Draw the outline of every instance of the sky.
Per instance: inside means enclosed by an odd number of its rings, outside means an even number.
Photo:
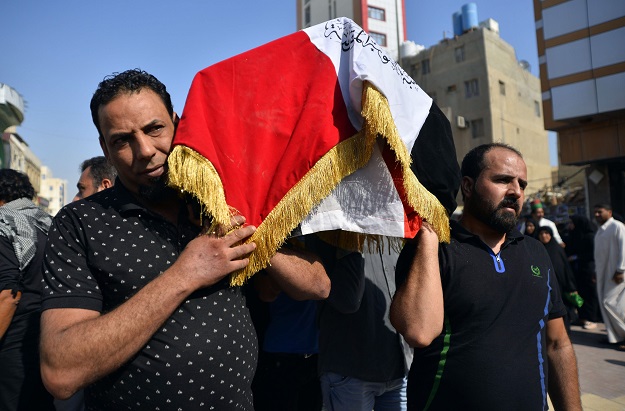
[[[25,120],[16,130],[45,166],[50,168],[54,177],[66,179],[69,185],[68,202],[74,195],[73,189],[79,177],[79,164],[85,159],[102,154],[89,108],[90,99],[98,84],[106,75],[132,68],[140,68],[153,74],[167,86],[176,111],[181,115],[191,81],[198,71],[220,61],[296,31],[296,0],[237,0],[233,1],[183,0],[174,1],[154,0],[110,0],[95,2],[80,0],[51,1],[22,0],[0,2],[3,33],[0,57],[0,81],[20,92],[26,103]],[[538,76],[538,61],[532,1],[476,0],[479,22],[491,17],[499,23],[501,37],[515,48],[518,60],[528,60],[532,74]],[[405,0],[408,39],[428,47],[453,34],[452,14],[468,1],[442,0]],[[551,164],[557,165],[555,136],[550,132]]]

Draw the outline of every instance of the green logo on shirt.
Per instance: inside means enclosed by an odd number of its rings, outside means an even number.
[[[540,268],[536,266],[532,265],[531,264],[531,268],[532,274],[536,277],[542,277],[541,273],[540,272]]]

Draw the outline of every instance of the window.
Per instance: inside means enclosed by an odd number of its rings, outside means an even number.
[[[468,98],[479,96],[479,86],[478,81],[477,79],[473,79],[466,82],[465,83],[465,97]]]
[[[478,119],[470,121],[470,126],[473,139],[474,138],[478,138],[484,136],[484,124],[483,119]]]
[[[385,10],[381,8],[369,6],[368,9],[368,17],[374,19],[378,20],[385,21]]]
[[[386,35],[384,34],[372,32],[369,32],[370,36],[377,44],[381,46],[386,47]]]
[[[309,26],[311,22],[311,18],[310,5],[308,5],[305,7],[304,14],[304,25],[308,27]]]
[[[424,75],[430,73],[430,63],[429,59],[426,59],[421,62],[421,74]]]
[[[455,48],[455,60],[457,63],[461,62],[465,60],[465,57],[464,46],[460,46],[460,47]]]
[[[416,63],[416,64],[411,65],[410,69],[411,71],[410,73],[411,77],[416,78],[420,71],[420,63]]]
[[[499,81],[499,88],[500,94],[505,96],[506,92],[505,91],[505,83],[503,81]]]
[[[456,90],[456,85],[451,85],[447,87],[447,92],[450,93],[455,92]]]
[[[540,117],[541,115],[540,103],[538,101],[534,101],[535,113],[537,117]]]
[[[336,8],[336,0],[328,0],[328,4],[329,18],[332,19],[336,18],[337,17]]]

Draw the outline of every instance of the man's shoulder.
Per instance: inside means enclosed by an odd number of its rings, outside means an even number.
[[[114,186],[108,189],[96,193],[90,196],[65,205],[57,215],[68,214],[77,214],[78,217],[87,217],[95,212],[105,215],[110,214],[119,214],[124,209],[131,207],[140,207],[133,203],[132,199],[128,198]]]
[[[619,220],[613,219],[613,221],[616,227],[618,227],[619,230],[621,230],[625,231],[625,224]]]
[[[542,226],[551,226],[549,227],[555,226],[555,223],[551,220],[547,218],[543,217],[539,222],[539,225]]]
[[[525,235],[522,236],[522,241],[516,241],[515,244],[519,245],[523,245],[531,252],[536,252],[534,251],[543,252],[547,253],[546,252],[545,246],[538,240],[535,238]]]

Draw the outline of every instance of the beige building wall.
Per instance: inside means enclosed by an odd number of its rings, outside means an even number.
[[[402,66],[447,114],[451,123],[459,164],[467,152],[478,145],[493,142],[503,142],[513,146],[522,152],[528,167],[529,186],[525,192],[529,195],[551,184],[551,170],[547,132],[544,128],[539,79],[531,74],[516,58],[514,48],[499,37],[498,33],[485,28],[479,28],[456,37],[443,40],[438,44],[422,51],[414,57],[402,59]]]
[[[28,177],[36,192],[40,193],[41,173],[41,162],[37,156],[33,153],[27,143],[10,127],[7,132],[3,134],[3,142],[5,157],[5,161],[4,168],[8,168],[25,173]]]
[[[48,205],[46,211],[53,216],[67,203],[67,197],[71,194],[67,192],[69,188],[67,180],[56,178],[54,178],[51,170],[46,166],[41,166],[41,192],[38,194],[48,200]]]

